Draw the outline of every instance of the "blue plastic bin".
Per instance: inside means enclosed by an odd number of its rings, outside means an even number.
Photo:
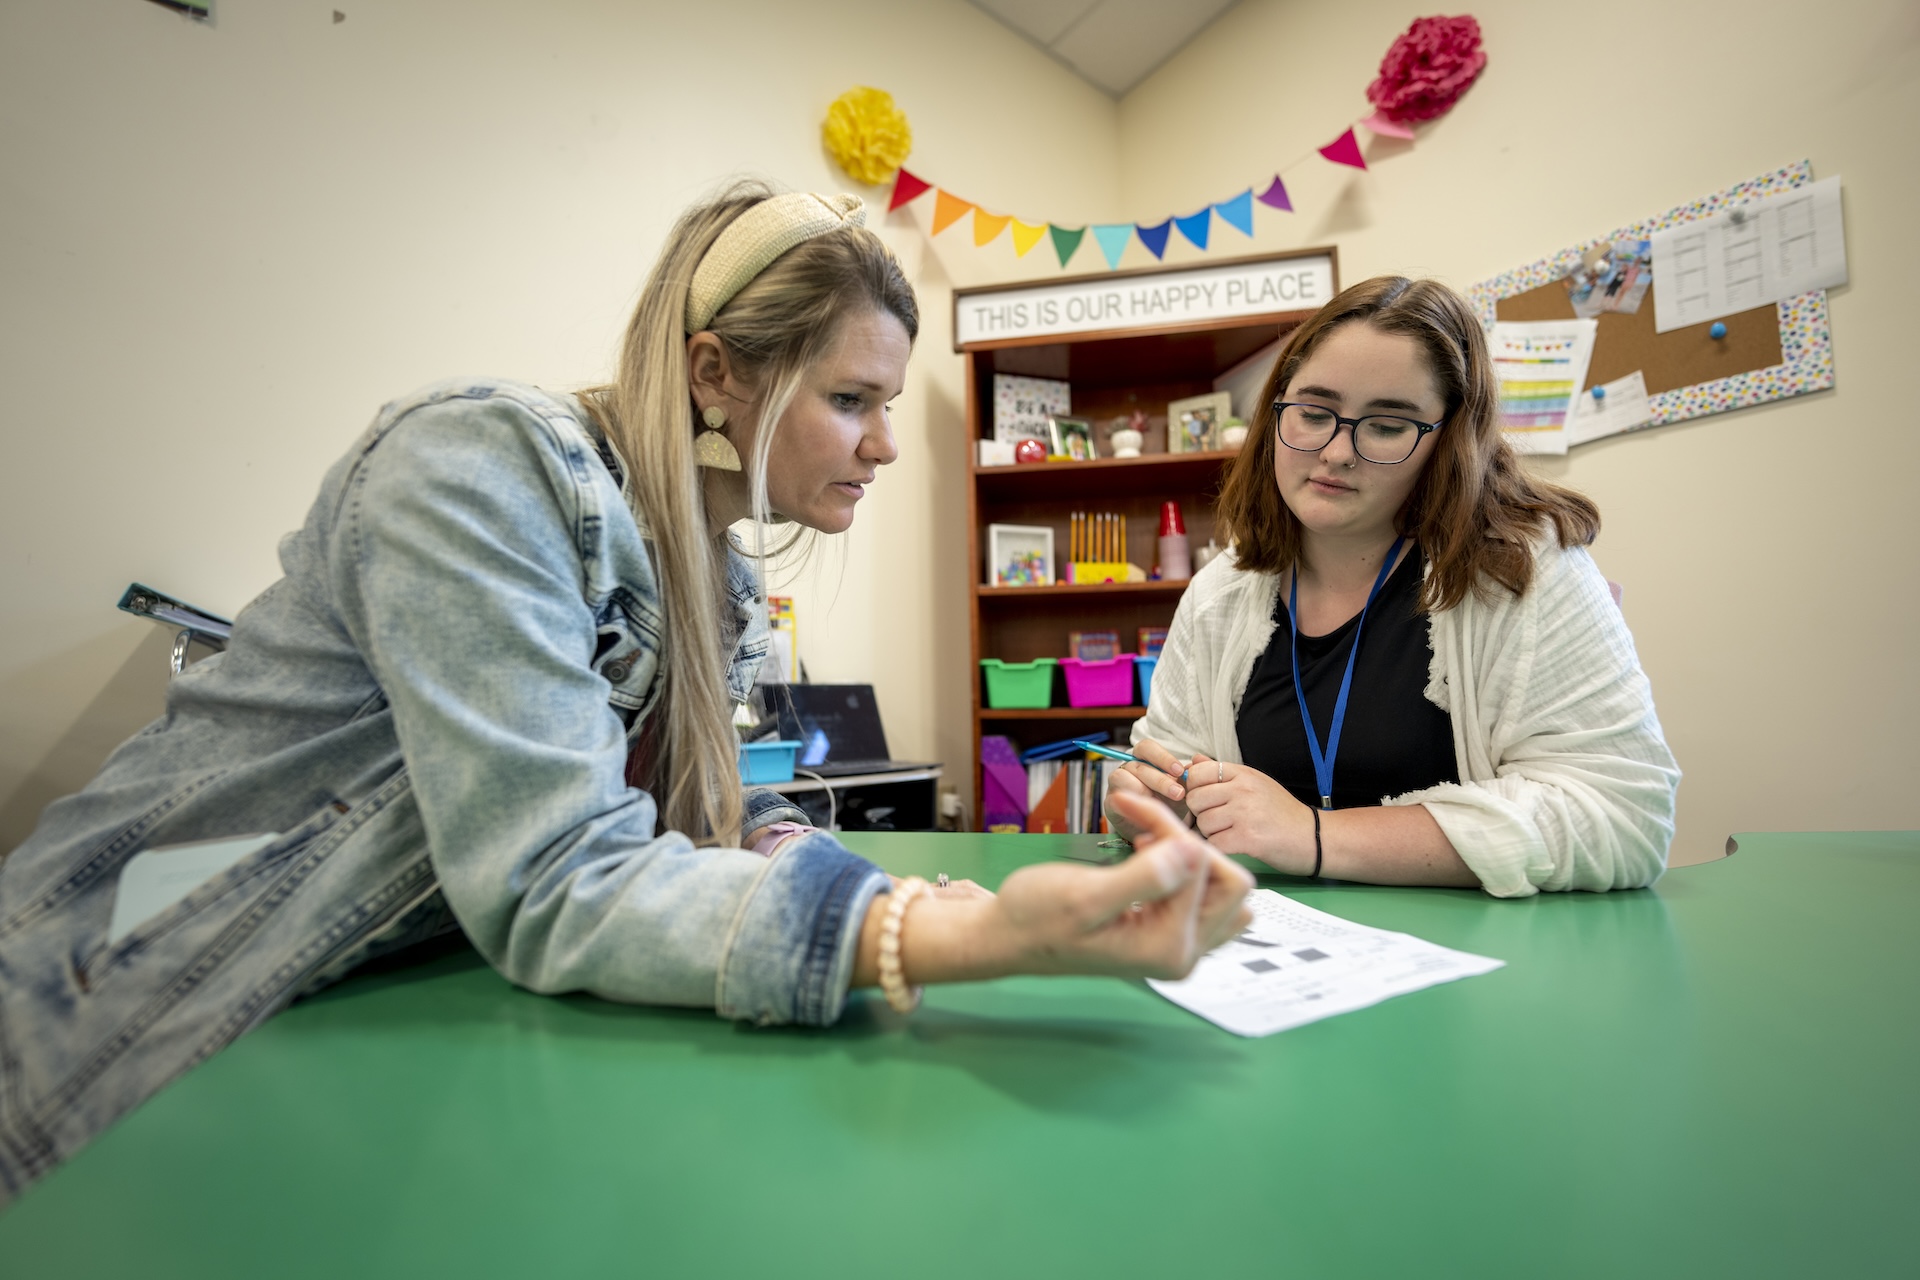
[[[1134,667],[1139,676],[1137,680],[1140,705],[1145,706],[1150,705],[1150,692],[1152,679],[1157,666],[1158,658],[1152,657],[1136,657]]]
[[[803,744],[795,739],[769,742],[741,744],[738,757],[741,780],[747,784],[762,784],[792,781],[799,752]]]

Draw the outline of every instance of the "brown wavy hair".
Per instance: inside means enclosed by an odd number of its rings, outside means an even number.
[[[1526,474],[1502,434],[1498,414],[1498,388],[1482,327],[1465,300],[1437,281],[1383,275],[1344,290],[1288,336],[1261,393],[1260,408],[1245,445],[1228,472],[1217,514],[1242,568],[1275,574],[1293,565],[1303,549],[1303,528],[1279,494],[1274,472],[1278,422],[1273,406],[1323,340],[1345,323],[1364,322],[1385,333],[1409,336],[1419,344],[1447,410],[1428,464],[1396,518],[1397,529],[1419,543],[1431,566],[1419,602],[1429,612],[1454,607],[1471,591],[1487,597],[1496,585],[1519,597],[1530,587],[1533,568],[1532,543],[1550,522],[1562,547],[1592,543],[1600,528],[1599,509],[1584,495]]]

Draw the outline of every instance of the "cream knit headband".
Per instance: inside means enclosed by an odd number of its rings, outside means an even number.
[[[689,335],[706,329],[719,310],[778,257],[807,240],[845,226],[864,226],[866,216],[862,199],[848,194],[825,196],[808,193],[789,193],[768,198],[739,215],[719,236],[704,255],[694,273],[684,319]]]

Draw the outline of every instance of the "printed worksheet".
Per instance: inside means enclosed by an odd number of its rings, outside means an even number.
[[[1599,322],[1593,319],[1546,321],[1496,322],[1490,329],[1487,342],[1498,380],[1503,433],[1515,450],[1524,453],[1565,455],[1568,448],[1567,424],[1574,397],[1583,390]]]
[[[1150,980],[1149,985],[1170,1000],[1233,1033],[1250,1038],[1269,1035],[1438,984],[1487,973],[1504,966],[1503,961],[1448,949],[1406,934],[1359,925],[1303,905],[1272,890],[1260,890],[1247,899],[1255,918],[1242,934],[1205,956],[1186,980]]]
[[[1747,202],[1713,216],[1651,233],[1656,329],[1657,333],[1701,323],[1847,282],[1839,177],[1832,177],[1776,195]]]

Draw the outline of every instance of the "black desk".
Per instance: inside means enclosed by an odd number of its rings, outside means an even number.
[[[923,768],[853,775],[817,780],[800,774],[791,782],[767,784],[805,810],[813,824],[828,827],[830,815],[844,831],[932,831],[937,829],[938,791],[942,768],[935,765]],[[832,788],[834,803],[830,807],[826,790]]]

